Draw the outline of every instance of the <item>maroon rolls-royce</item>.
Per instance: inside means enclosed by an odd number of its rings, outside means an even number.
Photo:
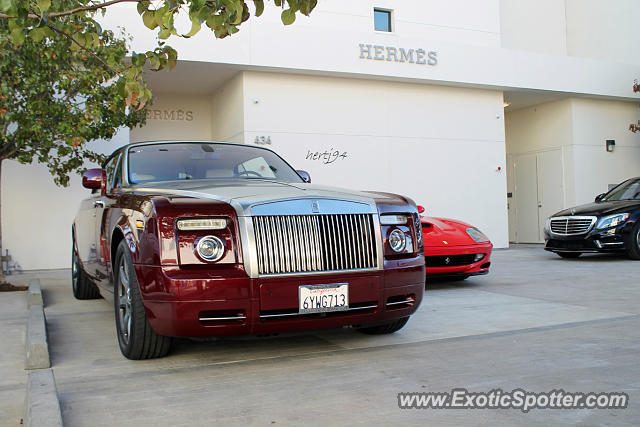
[[[312,185],[307,173],[295,170],[271,150],[248,145],[200,142],[151,142],[126,145],[113,153],[101,169],[90,169],[83,175],[83,185],[93,190],[91,196],[83,201],[73,225],[72,278],[74,296],[82,300],[102,296],[114,302],[118,342],[123,355],[133,360],[164,356],[169,350],[172,337],[186,337],[276,333],[286,331],[353,326],[360,331],[373,334],[392,333],[403,327],[422,301],[425,276],[422,236],[416,204],[408,198],[387,193],[361,192]]]

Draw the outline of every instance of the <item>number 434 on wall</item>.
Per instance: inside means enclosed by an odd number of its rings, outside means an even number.
[[[270,145],[272,144],[270,136],[256,136],[254,140],[255,145],[256,144],[263,145]]]

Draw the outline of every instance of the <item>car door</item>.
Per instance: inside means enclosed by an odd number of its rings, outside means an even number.
[[[97,261],[97,253],[95,241],[95,232],[96,220],[95,203],[100,196],[100,190],[93,190],[90,197],[82,201],[80,207],[74,231],[75,242],[79,257],[81,261],[83,268],[87,274],[93,278],[95,270],[95,265]]]
[[[116,203],[121,188],[122,176],[122,154],[120,153],[112,158],[106,165],[105,168],[107,178],[105,194],[97,198],[94,202],[94,211],[96,220],[94,224],[93,234],[96,247],[96,261],[94,267],[94,279],[98,285],[103,287],[108,290],[111,290],[108,267],[111,261],[110,259],[109,236],[110,231],[109,220],[109,214],[110,208]]]

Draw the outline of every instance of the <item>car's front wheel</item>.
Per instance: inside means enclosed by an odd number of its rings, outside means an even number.
[[[72,289],[74,297],[79,300],[96,299],[101,297],[95,285],[90,280],[83,268],[82,268],[76,246],[75,235],[72,235],[72,264],[71,268],[72,274]]]
[[[374,326],[370,326],[358,327],[357,330],[362,333],[371,335],[375,335],[390,334],[395,332],[401,329],[405,326],[409,319],[409,317],[406,317],[398,319],[392,321]]]
[[[558,252],[557,254],[561,257],[563,258],[574,259],[579,257],[583,254],[579,252]]]
[[[170,351],[171,338],[155,334],[148,321],[143,304],[140,290],[129,249],[125,242],[121,241],[117,249],[114,266],[114,303],[117,333],[120,350],[125,357],[136,360],[156,358],[164,356]]]
[[[628,238],[627,245],[627,250],[628,256],[632,259],[636,260],[640,260],[640,222],[638,222],[632,231]]]

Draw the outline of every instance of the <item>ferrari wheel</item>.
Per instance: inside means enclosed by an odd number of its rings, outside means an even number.
[[[409,317],[406,317],[398,319],[379,325],[366,327],[361,327],[357,328],[358,331],[365,334],[374,335],[390,334],[395,332],[401,329],[405,326],[409,319]]]
[[[627,245],[627,250],[628,256],[632,259],[636,260],[640,260],[640,222],[638,222],[632,231],[628,238]]]
[[[583,254],[579,252],[559,252],[557,253],[561,258],[574,259],[579,257]]]
[[[82,268],[76,247],[75,236],[72,237],[72,264],[71,268],[72,274],[72,289],[74,297],[79,300],[96,299],[101,297],[95,285],[91,282],[83,268]]]
[[[164,356],[170,351],[171,338],[162,336],[155,333],[149,324],[142,301],[141,295],[130,252],[125,242],[121,241],[118,247],[115,259],[114,282],[114,304],[118,342],[122,354],[129,359],[138,360],[156,358]]]

